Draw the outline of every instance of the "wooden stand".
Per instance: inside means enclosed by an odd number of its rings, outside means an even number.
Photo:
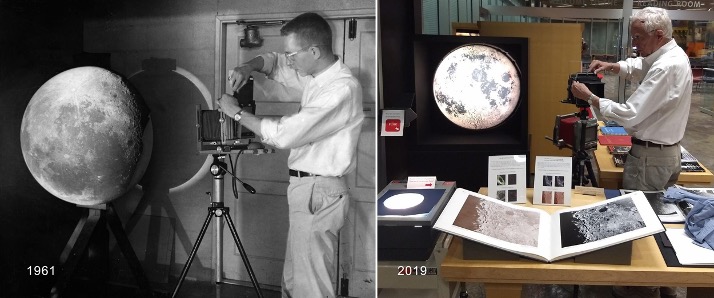
[[[516,254],[495,248],[472,241],[463,238],[463,259],[466,260],[517,260],[521,257]]]
[[[613,246],[588,253],[576,256],[572,260],[576,263],[601,264],[626,265],[630,265],[632,257],[632,240],[624,243]]]
[[[119,218],[115,212],[111,203],[91,206],[79,206],[87,209],[87,214],[80,219],[73,233],[60,257],[61,270],[57,280],[51,291],[51,298],[63,297],[63,293],[72,277],[82,256],[86,253],[90,240],[99,227],[107,224],[117,240],[117,244],[120,248],[128,263],[131,270],[144,297],[152,297],[153,295],[149,282],[134,251],[124,230]]]
[[[573,262],[578,263],[601,264],[626,265],[630,265],[632,252],[632,240],[628,242],[573,257]],[[519,260],[519,255],[495,248],[472,241],[463,239],[463,260]]]

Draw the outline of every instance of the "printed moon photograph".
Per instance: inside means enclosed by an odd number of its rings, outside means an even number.
[[[128,191],[136,179],[132,179],[142,154],[142,138],[144,126],[149,116],[141,110],[142,99],[130,88],[122,77],[108,70],[97,67],[78,67],[58,74],[42,85],[33,96],[25,111],[21,126],[21,145],[23,156],[30,172],[40,185],[53,195],[67,202],[80,205],[96,205],[110,202]]]
[[[488,129],[497,126],[506,120],[518,106],[521,84],[518,70],[513,61],[506,53],[494,47],[482,44],[468,44],[455,49],[444,57],[435,71],[433,83],[433,92],[436,103],[443,115],[451,122],[463,128],[474,130]]]

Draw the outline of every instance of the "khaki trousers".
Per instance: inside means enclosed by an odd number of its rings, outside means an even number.
[[[674,185],[678,179],[681,169],[681,151],[679,145],[666,147],[662,146],[646,146],[633,144],[626,160],[623,173],[623,188],[633,190],[652,191],[665,190],[669,187]]]
[[[289,228],[282,282],[282,297],[293,297],[297,298],[310,297],[336,297],[335,286],[332,282],[336,280],[336,270],[335,257],[339,231],[343,225],[349,208],[349,198],[344,177],[333,177],[317,176],[315,177],[290,177],[290,184],[287,191],[289,210]]]

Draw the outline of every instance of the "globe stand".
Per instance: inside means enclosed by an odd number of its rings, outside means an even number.
[[[51,298],[61,297],[73,275],[81,258],[87,251],[90,241],[95,233],[99,231],[99,226],[108,225],[113,234],[122,253],[125,257],[134,276],[141,292],[146,297],[152,297],[153,293],[139,261],[130,243],[119,218],[116,213],[111,203],[91,206],[77,206],[87,208],[88,212],[80,219],[76,226],[74,231],[60,257],[61,269],[59,277],[51,291]]]
[[[223,184],[226,171],[225,155],[221,154],[213,154],[214,161],[210,167],[210,171],[213,176],[213,191],[211,197],[211,202],[208,208],[208,213],[197,239],[188,257],[187,262],[182,271],[175,289],[171,297],[176,297],[186,276],[211,221],[214,216],[217,217],[216,226],[216,269],[215,273],[216,277],[216,283],[222,283],[222,217],[225,216],[227,223],[244,264],[247,270],[253,286],[258,296],[262,298],[262,292],[248,259],[233,222],[230,215],[229,208],[224,206],[223,195],[224,184]]]

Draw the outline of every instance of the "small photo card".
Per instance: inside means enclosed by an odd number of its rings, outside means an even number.
[[[526,183],[527,179],[526,172],[526,155],[502,155],[500,156],[489,156],[488,181],[488,196],[505,202],[514,203],[526,203]]]
[[[537,156],[535,166],[533,204],[557,205],[570,206],[571,202],[572,164],[572,157]]]

